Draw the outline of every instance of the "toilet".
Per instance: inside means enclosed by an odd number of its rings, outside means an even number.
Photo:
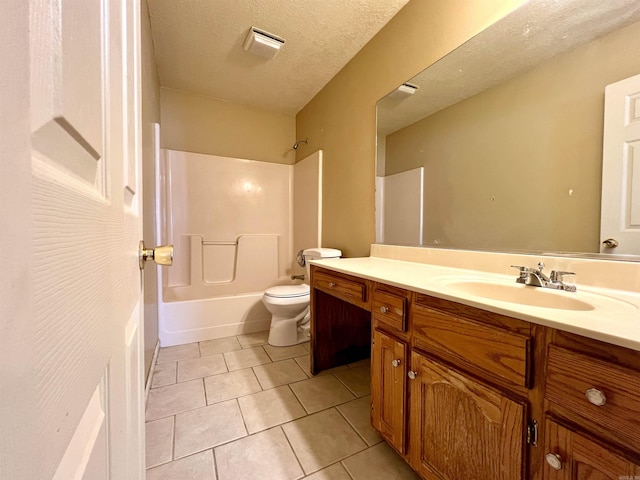
[[[310,287],[308,283],[293,285],[281,285],[267,288],[262,299],[265,306],[272,316],[268,342],[272,346],[290,346],[308,341],[310,337]],[[306,266],[306,282],[310,277],[310,269],[309,260],[334,258],[340,258],[342,252],[336,249],[326,248],[311,248],[303,251],[302,256],[304,263],[300,264]]]

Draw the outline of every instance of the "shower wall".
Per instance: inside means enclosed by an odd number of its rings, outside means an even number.
[[[288,275],[291,256],[291,226],[292,166],[286,165],[169,150],[165,150],[165,163],[167,171],[167,228],[175,248],[173,268],[167,269],[165,287],[169,288],[169,298],[173,292],[182,300],[261,291]]]

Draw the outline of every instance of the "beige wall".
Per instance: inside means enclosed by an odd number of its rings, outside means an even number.
[[[146,242],[150,246],[155,246],[155,225],[156,221],[154,152],[153,143],[154,139],[153,124],[160,121],[160,87],[156,68],[146,0],[141,0],[141,25],[142,73],[141,77],[142,87],[142,130],[143,196],[143,235]],[[144,343],[145,377],[148,373],[158,338],[157,274],[155,265],[148,265],[144,274]]]
[[[288,164],[295,163],[295,153],[292,147],[295,142],[295,117],[206,97],[193,93],[165,88],[161,88],[162,147],[168,149],[246,159]]]
[[[559,56],[539,67],[405,128],[387,137],[386,173],[390,174],[425,166],[424,244],[476,249],[567,251],[598,253],[599,247],[604,86],[640,72],[640,22]]]
[[[296,129],[298,138],[309,138],[309,144],[300,155],[320,149],[324,150],[323,187],[323,246],[339,248],[348,256],[366,256],[375,237],[374,203],[376,114],[375,105],[378,99],[428,66],[462,43],[524,2],[524,0],[411,0],[296,116]]]

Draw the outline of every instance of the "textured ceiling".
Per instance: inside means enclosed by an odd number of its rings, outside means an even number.
[[[147,0],[160,83],[164,87],[189,91],[233,102],[294,114],[304,107],[322,88],[409,0]],[[284,38],[285,44],[273,60],[262,59],[243,50],[242,45],[251,25]]]
[[[378,102],[378,133],[386,135],[494,86],[509,78],[538,66],[554,56],[640,20],[640,2],[636,0],[531,0],[517,10],[491,26],[413,78],[408,81],[420,87],[413,96],[405,99],[398,99],[388,96]]]

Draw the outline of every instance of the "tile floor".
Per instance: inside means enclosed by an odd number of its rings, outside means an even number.
[[[314,377],[309,373],[309,345],[305,344],[289,347],[273,347],[266,344],[268,331],[160,349],[146,410],[147,480],[378,480],[419,479],[392,449],[385,444],[369,423],[369,362],[365,361],[333,369]]]

